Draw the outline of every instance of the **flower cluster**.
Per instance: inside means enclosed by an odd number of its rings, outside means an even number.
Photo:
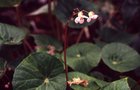
[[[69,86],[74,85],[80,85],[84,87],[87,87],[88,85],[88,81],[86,80],[82,80],[82,79],[78,77],[79,78],[73,78],[72,81],[68,81],[68,84]]]
[[[55,52],[56,48],[54,46],[50,45],[47,46],[48,49],[47,53],[53,56],[54,54],[55,56]]]
[[[76,24],[79,24],[77,23],[82,24],[85,22],[85,18],[87,22],[92,22],[90,21],[94,20],[98,18],[98,14],[97,16],[93,11],[87,12],[88,14],[88,16],[84,15],[83,11],[79,11],[78,13],[78,17],[76,17],[74,21],[75,21]]]

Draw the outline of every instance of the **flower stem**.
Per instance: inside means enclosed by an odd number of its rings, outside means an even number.
[[[16,11],[16,15],[18,27],[19,25],[21,28],[22,24],[22,12],[20,8],[20,4],[16,6],[15,5]],[[24,43],[23,44],[27,46],[30,51],[33,52],[35,50],[33,50],[31,45],[30,44],[26,39],[26,37],[23,41]],[[26,46],[24,49],[26,50]]]
[[[64,28],[64,62],[65,70],[66,80],[67,83],[68,79],[68,69],[66,56],[67,52],[66,53],[67,45],[67,32],[68,28],[68,24],[67,22]]]
[[[29,42],[28,42],[25,38],[24,43],[28,48],[32,53],[34,51],[32,47]]]
[[[19,5],[15,6],[16,10],[16,14],[17,22],[18,26],[21,26],[21,22],[22,22],[20,17],[21,17],[20,7],[20,3]]]

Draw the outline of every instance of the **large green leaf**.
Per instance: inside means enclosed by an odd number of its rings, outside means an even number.
[[[93,68],[97,66],[101,58],[101,49],[97,46],[91,43],[79,43],[81,44],[76,44],[72,46],[67,49],[67,64],[72,68],[77,71],[85,73],[87,73]]]
[[[7,65],[6,61],[1,58],[0,59],[0,78],[3,76],[6,70],[6,63]]]
[[[27,33],[23,30],[14,26],[6,24],[4,24],[0,23],[0,44],[11,44],[9,45],[13,44],[11,45],[16,44],[20,44],[23,39],[25,38]]]
[[[22,0],[0,0],[0,7],[11,7],[15,5],[20,3]]]
[[[118,80],[113,82],[105,87],[106,88],[100,89],[103,90],[131,90],[128,84],[127,79],[128,78],[123,78],[125,79]]]
[[[13,84],[14,90],[65,90],[66,87],[65,82],[65,75],[60,73],[63,73],[64,70],[63,65],[59,60],[54,57],[49,55],[45,52],[37,52],[39,53],[34,53],[29,56],[22,61],[17,67],[14,74],[13,80]]]
[[[112,44],[108,44],[103,48],[102,53],[102,58],[105,64],[111,68],[112,69],[119,72],[125,72],[136,69],[136,68],[140,66],[140,57],[139,55],[135,50],[128,46],[124,44],[118,43],[110,43]]]
[[[88,1],[89,0],[59,0],[57,5],[55,9],[55,14],[58,19],[62,22],[65,23],[70,20],[70,18],[72,15],[75,8],[79,8],[77,9],[81,10],[94,11],[94,4],[93,3]],[[90,25],[95,21],[93,21],[89,23],[86,22],[86,20],[84,24],[77,24],[73,21],[75,20],[71,20],[69,23],[69,26],[73,28],[82,28],[86,26]],[[75,18],[74,16],[73,18]]]
[[[41,35],[33,35],[34,39],[35,39],[35,43],[39,46],[44,47],[44,48],[48,46],[49,45],[51,45],[55,47],[57,51],[61,51],[63,48],[62,43],[59,41],[49,36],[43,34]]]
[[[88,83],[87,87],[84,87],[80,85],[72,85],[71,88],[75,90],[98,90],[103,87],[107,85],[108,85],[108,83],[104,81],[96,79],[96,78],[88,76],[88,75],[77,72],[71,72],[67,75],[69,75],[69,81],[70,81],[74,78],[78,78],[78,77],[83,80],[87,80],[88,82]]]

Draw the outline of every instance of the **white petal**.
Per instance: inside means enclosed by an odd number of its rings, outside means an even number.
[[[94,15],[88,18],[94,19],[97,19],[98,17],[98,15]]]
[[[93,19],[97,19],[98,17],[98,15],[93,15]]]
[[[86,18],[87,20],[88,17],[84,15],[83,14],[82,18]]]
[[[77,25],[80,21],[80,17],[76,17],[74,21],[75,21],[75,22]]]

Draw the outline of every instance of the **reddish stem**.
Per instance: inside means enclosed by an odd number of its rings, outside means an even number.
[[[31,46],[28,42],[27,40],[24,40],[25,45],[26,45],[31,52],[33,52],[34,51]]]
[[[67,45],[67,32],[68,28],[68,24],[67,22],[64,28],[64,63],[65,69],[66,81],[68,81],[68,69],[66,56],[67,52],[66,53]]]
[[[20,16],[21,18],[20,6],[20,4],[15,7],[16,8],[16,12],[17,16],[16,14],[17,18],[17,22],[18,26],[21,26],[21,21],[22,23]]]
[[[64,64],[65,68],[66,82],[68,87],[68,82],[67,84],[68,78],[68,70],[67,61],[66,54],[67,56],[67,51],[66,51],[68,43],[67,42],[68,38],[67,40],[68,36],[67,35],[68,25],[70,21],[73,16],[73,14],[72,14],[69,19],[66,23],[66,24],[64,28]]]
[[[16,12],[17,16],[16,14],[18,26],[21,26],[22,24],[21,14],[22,15],[20,8],[20,4],[15,7],[16,8]],[[28,41],[25,39],[24,42],[27,47],[28,47],[31,52],[33,52],[34,51]],[[26,48],[25,49],[26,51]]]

